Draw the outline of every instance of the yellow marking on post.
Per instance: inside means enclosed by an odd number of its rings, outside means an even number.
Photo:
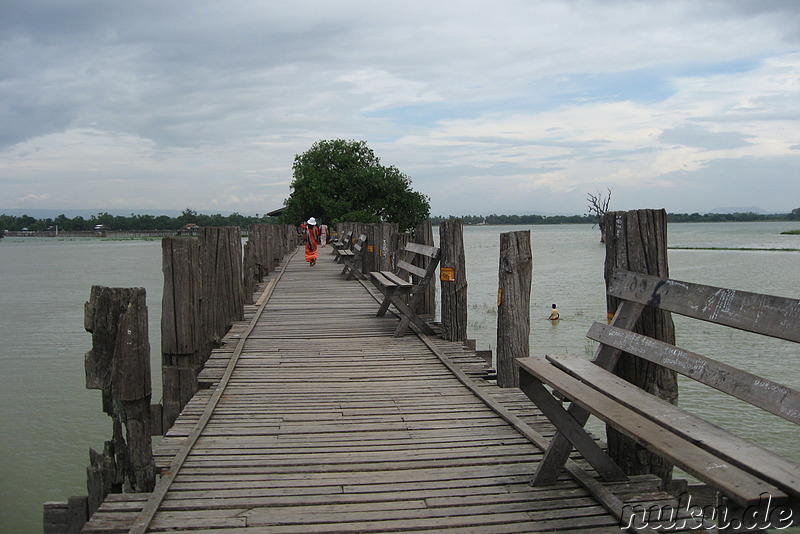
[[[440,280],[446,282],[454,282],[456,278],[455,268],[450,267],[440,267]]]
[[[497,300],[497,304],[498,308],[502,303],[502,301],[503,289],[501,288],[498,289]]]

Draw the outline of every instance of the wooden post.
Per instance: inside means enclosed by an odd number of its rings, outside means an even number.
[[[529,230],[500,234],[500,244],[497,327],[497,367],[498,377],[497,382],[500,387],[519,387],[518,371],[514,363],[514,358],[529,357],[530,315],[530,298],[532,278],[532,257]]]
[[[463,223],[460,219],[443,220],[440,226],[440,266],[442,339],[452,341],[464,341],[467,337],[467,287],[466,270],[463,237]]]
[[[155,485],[155,464],[152,451],[150,411],[151,391],[150,366],[150,353],[144,288],[111,288],[93,285],[90,300],[85,305],[84,329],[92,333],[92,348],[85,356],[86,388],[102,390],[103,410],[111,416],[113,421],[113,442],[107,445],[117,472],[124,474],[125,484],[134,491],[143,492],[152,491]],[[97,499],[90,494],[90,501]]]
[[[283,245],[281,225],[270,225],[268,228],[268,253],[267,255],[269,267],[269,271],[272,272],[278,265],[285,254]]]
[[[200,229],[199,237],[203,280],[203,317],[204,331],[209,336],[208,341],[211,347],[218,347],[233,322],[243,320],[244,314],[244,305],[242,269],[242,247],[239,227],[211,227]]]
[[[44,503],[43,525],[43,534],[76,534],[80,532],[83,526],[89,520],[87,497],[83,496],[71,497],[65,502],[48,502]]]
[[[394,271],[397,254],[397,243],[398,225],[395,223],[380,223],[377,225],[378,231],[377,241],[375,244],[378,256],[377,261],[376,270],[387,271]]]
[[[379,270],[378,255],[380,249],[378,245],[379,235],[378,225],[374,223],[364,224],[364,233],[367,237],[365,245],[365,249],[362,255],[362,273],[368,277],[370,272]]]
[[[669,278],[667,255],[667,219],[665,210],[638,210],[625,212],[609,212],[605,217],[606,246],[605,277],[607,285],[614,267],[654,275],[664,278]],[[666,486],[671,480],[673,466],[656,455],[639,446],[607,425],[608,449],[609,455],[629,475],[652,473],[661,477]],[[677,377],[675,372],[625,353],[616,366],[615,373],[639,387],[672,403],[676,403],[678,395]],[[636,332],[671,344],[675,343],[674,325],[670,313],[646,307],[635,328]],[[607,296],[607,309],[609,314],[613,314],[619,303],[618,299]]]
[[[436,309],[436,288],[435,284],[431,283],[427,285],[426,291],[424,296],[420,301],[417,312],[421,316],[432,319],[435,315]],[[413,242],[430,246],[434,246],[434,240],[432,224],[429,218],[415,228],[412,234],[412,240]],[[426,269],[430,258],[418,254],[419,267]]]
[[[252,295],[256,287],[258,275],[258,267],[256,263],[256,258],[257,250],[254,242],[249,239],[244,245],[244,252],[242,268],[243,276],[243,296],[245,304],[253,304]]]
[[[198,238],[168,237],[162,239],[162,268],[164,275],[164,287],[162,301],[161,337],[162,367],[162,423],[165,430],[170,428],[182,410],[198,389],[197,376],[209,354],[203,352],[208,348],[204,340],[201,309],[202,295],[202,273],[200,267],[200,251]]]

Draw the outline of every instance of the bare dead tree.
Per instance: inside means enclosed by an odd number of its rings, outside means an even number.
[[[597,223],[601,232],[601,243],[605,243],[606,239],[604,224],[605,215],[609,210],[609,206],[611,198],[612,192],[611,188],[607,188],[607,196],[606,196],[598,190],[597,195],[588,194],[589,208],[589,213],[594,214],[597,218]]]

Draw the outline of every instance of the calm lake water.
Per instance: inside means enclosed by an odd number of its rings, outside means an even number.
[[[83,327],[83,307],[93,285],[146,288],[149,312],[154,403],[160,396],[160,321],[162,283],[160,241],[115,241],[6,238],[0,241],[0,314],[0,378],[0,533],[41,533],[42,503],[84,494],[89,447],[99,450],[111,435],[110,418],[101,412],[100,391],[85,389],[83,358],[92,340]],[[605,321],[603,273],[604,247],[599,242],[599,230],[588,225],[484,227],[465,227],[469,309],[469,336],[477,340],[479,349],[495,348],[499,233],[530,229],[534,262],[531,314],[531,355],[540,356],[550,352],[567,352],[591,356],[595,346],[584,335],[593,321]],[[673,278],[800,299],[800,252],[691,250],[669,250],[670,273]],[[800,348],[781,341],[764,342],[751,335],[728,331],[675,318],[678,344],[800,389],[800,377],[796,370]],[[680,403],[689,410],[699,405],[708,417],[779,452],[800,461],[797,427],[772,416],[748,409],[681,382]],[[791,223],[672,224],[669,229],[670,247],[800,248],[800,236],[779,235],[781,231],[800,227]],[[555,324],[547,319],[552,302],[557,304],[563,319]]]

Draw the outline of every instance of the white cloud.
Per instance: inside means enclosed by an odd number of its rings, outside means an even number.
[[[497,212],[583,212],[586,192],[613,187],[623,210],[664,201],[672,211],[711,208],[720,193],[719,169],[737,172],[728,162],[747,160],[746,168],[728,204],[752,205],[759,179],[748,179],[760,163],[774,176],[775,197],[762,196],[767,210],[790,210],[799,194],[796,178],[800,90],[800,4],[773,1],[707,2],[504,0],[490,5],[476,1],[376,3],[366,1],[298,2],[281,5],[252,1],[228,5],[208,0],[69,4],[6,1],[0,14],[7,23],[0,32],[0,75],[0,181],[8,209],[25,202],[43,207],[94,207],[109,202],[121,207],[261,212],[281,205],[288,193],[293,157],[324,138],[365,139],[385,164],[395,165],[412,178],[414,187],[430,196],[436,213]],[[677,190],[697,191],[691,199]],[[46,190],[45,199],[29,196]]]

